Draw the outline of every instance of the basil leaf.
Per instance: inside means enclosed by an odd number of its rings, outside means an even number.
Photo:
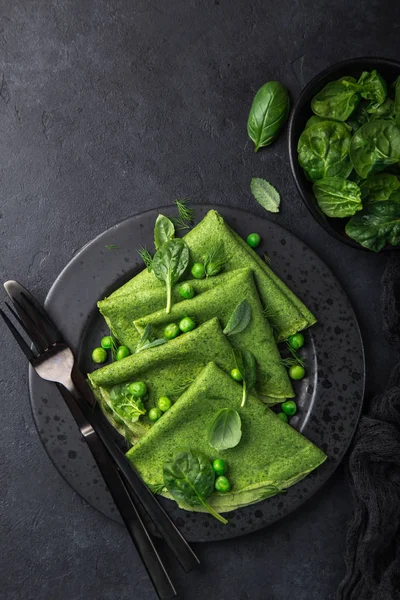
[[[154,242],[156,250],[160,248],[168,241],[175,237],[175,229],[174,225],[171,220],[164,215],[160,214],[157,218],[155,225],[154,232]]]
[[[251,317],[251,306],[245,298],[237,305],[228,321],[228,322],[223,332],[226,336],[233,335],[242,332],[246,328],[250,321]]]
[[[255,153],[261,147],[265,147],[271,144],[276,138],[280,130],[286,121],[290,110],[290,101],[288,92],[284,86],[278,82],[274,81],[270,81],[262,86],[255,95],[249,114],[247,126],[248,135],[255,144]]]
[[[152,341],[150,341],[141,346],[139,350],[136,350],[136,353],[140,352],[144,350],[162,345],[166,343],[167,343],[167,339],[163,338],[159,338]]]
[[[166,338],[162,338],[151,340],[152,334],[152,328],[151,324],[147,324],[139,341],[137,345],[135,353],[138,353],[146,349],[158,346],[163,344],[167,342]]]
[[[362,209],[361,198],[361,192],[359,186],[355,182],[344,179],[340,177],[328,177],[316,181],[313,185],[313,191],[319,206],[324,214],[330,217],[338,218],[351,216]]]
[[[166,284],[167,292],[167,301],[166,312],[170,313],[172,302],[172,285],[178,281],[185,271],[189,263],[189,250],[185,242],[178,238],[167,241],[156,253],[153,258],[152,267],[154,273],[158,279]]]
[[[280,196],[278,192],[269,182],[264,179],[258,178],[252,178],[250,186],[253,195],[257,202],[266,210],[270,212],[277,213],[279,212]]]
[[[364,179],[374,172],[382,171],[387,167],[400,161],[400,128],[390,121],[381,119],[369,122],[359,128],[352,138],[350,148],[350,158],[353,165],[359,176]]]
[[[218,451],[232,448],[238,445],[242,436],[241,423],[241,419],[239,414],[236,410],[225,408],[217,412],[212,422],[208,431],[208,441],[211,447]]]
[[[243,351],[237,349],[233,351],[235,356],[236,365],[243,379],[243,394],[242,398],[241,407],[245,405],[248,395],[252,390],[255,387],[257,375],[256,368],[256,361],[254,356],[251,352],[247,350]]]
[[[163,468],[163,474],[165,487],[178,503],[187,504],[191,506],[197,506],[202,505],[208,512],[222,523],[227,525],[228,521],[216,512],[206,501],[209,496],[211,496],[214,491],[215,474],[210,461],[203,453],[189,451],[179,453],[171,459],[165,462]]]

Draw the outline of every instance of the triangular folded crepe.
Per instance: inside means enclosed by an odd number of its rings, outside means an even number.
[[[93,390],[107,416],[111,416],[107,410],[110,400],[109,396],[112,386],[122,383],[141,380],[145,382],[149,391],[149,398],[144,402],[147,410],[155,406],[159,397],[168,396],[174,401],[180,396],[184,388],[188,386],[211,359],[229,373],[234,366],[234,360],[232,348],[221,328],[217,319],[213,318],[191,332],[185,334],[161,346],[151,348],[105,366],[88,375]],[[145,414],[138,421],[131,424],[129,428],[132,435],[127,435],[132,443],[147,432],[151,425],[149,420]],[[128,434],[121,424],[116,423],[109,419],[122,435]]]
[[[210,248],[222,248],[227,259],[224,269],[225,273],[238,268],[251,268],[255,274],[255,278],[260,297],[278,341],[285,339],[289,336],[315,323],[315,317],[306,307],[251,248],[230,228],[216,211],[211,210],[200,223],[189,232],[184,238],[189,246],[192,262],[198,261],[202,262]],[[104,300],[98,303],[99,308],[117,339],[130,347],[137,343],[137,336],[132,327],[132,321],[163,308],[165,304],[165,286],[158,281],[153,273],[144,270]],[[218,276],[203,283],[204,289],[217,284]],[[181,301],[176,286],[174,302]]]
[[[214,493],[208,502],[218,512],[227,512],[256,502],[285,490],[299,481],[325,461],[326,455],[294,429],[285,423],[251,394],[244,408],[240,410],[241,386],[211,362],[204,369],[193,383],[172,407],[152,427],[147,435],[126,454],[147,484],[158,485],[163,483],[163,463],[181,451],[201,451],[211,459],[221,458],[226,462],[232,489],[228,494]],[[224,407],[239,410],[242,423],[242,438],[237,447],[222,451],[215,451],[208,443],[207,430],[216,412]],[[186,510],[202,510],[194,507],[182,505]],[[170,497],[167,492],[162,492],[166,497]]]
[[[232,345],[242,350],[250,350],[254,355],[257,362],[257,377],[256,390],[262,396],[273,398],[273,402],[295,396],[286,369],[282,364],[279,352],[270,326],[264,315],[255,284],[252,269],[240,269],[229,273],[229,278],[219,285],[208,291],[174,305],[169,315],[163,310],[134,321],[134,325],[142,334],[147,324],[151,324],[155,337],[162,337],[165,326],[170,323],[179,323],[180,319],[186,316],[191,316],[197,324],[203,323],[214,317],[218,317],[223,328],[227,325],[228,321],[239,302],[246,299],[251,308],[251,318],[249,323],[243,331],[229,338]]]

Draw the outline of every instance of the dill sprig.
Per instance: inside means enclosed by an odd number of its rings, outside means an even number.
[[[118,246],[114,244],[108,244],[110,245],[106,245],[105,248],[107,248],[109,250],[114,250],[119,249],[119,246]]]
[[[195,211],[187,205],[188,199],[185,198],[180,200],[176,199],[175,202],[178,212],[178,217],[171,218],[177,230],[181,230],[188,229],[193,225],[193,221],[195,216]]]
[[[147,268],[149,272],[153,269],[152,268],[153,257],[149,251],[146,247],[140,246],[137,251],[140,257],[143,261]]]
[[[262,256],[262,258],[267,265],[270,265],[271,263],[271,257],[270,257],[264,252]]]
[[[111,345],[111,350],[112,360],[115,361],[116,359],[116,355],[119,345],[120,345],[117,339],[115,338],[110,329]]]
[[[210,249],[204,257],[203,256],[203,261],[206,273],[206,276],[214,276],[218,274],[229,260],[230,259],[226,257],[224,249],[222,245],[218,245]]]
[[[289,342],[285,340],[286,350],[292,355],[289,357],[283,358],[281,362],[285,366],[289,368],[295,365],[299,365],[304,368],[305,366],[305,362],[294,348],[292,348]]]

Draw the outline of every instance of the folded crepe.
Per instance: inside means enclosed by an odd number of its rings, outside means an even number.
[[[257,378],[256,389],[258,394],[265,397],[266,402],[275,403],[289,397],[293,397],[294,393],[286,369],[282,364],[280,354],[270,326],[264,314],[255,283],[252,269],[239,269],[229,273],[223,282],[206,292],[200,294],[189,300],[185,300],[172,306],[171,312],[167,314],[164,309],[134,321],[134,325],[142,335],[146,325],[151,324],[155,337],[162,337],[165,326],[169,323],[178,323],[182,317],[188,316],[192,317],[198,325],[214,317],[218,317],[223,328],[226,326],[235,308],[245,298],[251,307],[251,318],[249,323],[243,331],[229,337],[231,345],[241,350],[251,350],[257,362]]]
[[[172,400],[176,400],[202,370],[208,362],[213,361],[228,373],[235,366],[232,348],[222,330],[217,318],[213,318],[191,332],[185,334],[161,346],[151,348],[105,366],[88,375],[89,382],[106,415],[114,426],[133,444],[151,428],[151,423],[146,414],[141,416],[138,421],[131,423],[123,423],[116,421],[111,409],[112,403],[110,397],[111,388],[116,385],[140,380],[146,383],[148,390],[149,398],[144,403],[147,410],[155,406],[159,397],[168,396]]]
[[[240,408],[242,387],[214,363],[209,363],[174,405],[153,425],[148,433],[126,455],[139,472],[146,483],[157,487],[163,483],[163,464],[181,451],[201,451],[211,459],[220,458],[226,462],[232,489],[228,494],[215,493],[207,501],[218,512],[227,512],[256,502],[279,493],[297,483],[325,461],[326,455],[312,443],[268,409],[255,396],[250,395],[244,409]],[[208,428],[216,413],[223,408],[230,408],[239,411],[242,424],[242,439],[236,447],[218,452],[209,446],[207,435]],[[180,504],[182,509],[201,512],[201,508]],[[165,489],[160,493],[167,498],[171,497]]]
[[[231,229],[216,211],[211,210],[200,223],[189,232],[184,238],[189,247],[192,262],[202,261],[211,248],[221,248],[226,256],[225,272],[240,268],[250,268],[254,271],[256,283],[263,307],[266,311],[277,340],[280,341],[316,322],[315,317],[308,309],[236,232]],[[144,270],[104,300],[98,303],[99,308],[113,333],[120,342],[132,348],[136,345],[138,337],[132,326],[133,321],[165,307],[165,287],[149,270]],[[202,291],[218,284],[218,277],[208,279],[202,286]],[[178,303],[181,299],[178,292],[179,286],[175,286],[174,301]]]

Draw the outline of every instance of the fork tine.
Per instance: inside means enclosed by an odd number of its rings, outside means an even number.
[[[11,321],[4,311],[0,307],[0,314],[9,330],[25,355],[30,362],[35,358],[35,355],[22,336]]]
[[[37,323],[34,317],[34,313],[30,314],[16,297],[10,297],[18,315],[21,325],[28,336],[33,342],[39,352],[44,352],[51,344]]]

